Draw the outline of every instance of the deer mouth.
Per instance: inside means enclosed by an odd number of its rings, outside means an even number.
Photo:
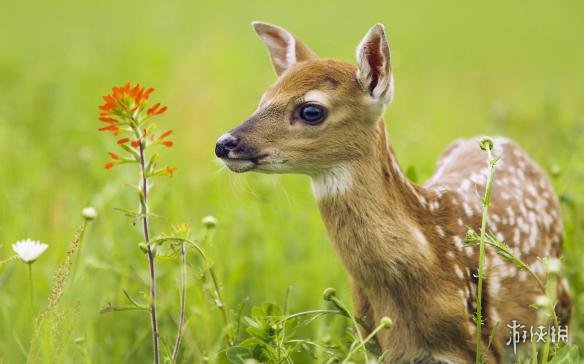
[[[258,165],[268,163],[270,162],[266,159],[270,156],[267,154],[263,154],[252,157],[231,157],[221,158],[224,164],[232,171],[238,173],[246,172],[255,169]]]

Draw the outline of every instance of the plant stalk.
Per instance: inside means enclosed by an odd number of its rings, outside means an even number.
[[[142,189],[141,208],[144,240],[148,247],[147,252],[149,265],[150,281],[150,289],[151,303],[150,307],[152,332],[154,363],[159,364],[159,337],[157,317],[156,306],[156,297],[155,256],[149,241],[150,239],[148,217],[148,190],[147,177],[145,168],[144,141],[141,140],[139,148],[140,161],[141,179]]]
[[[172,355],[172,362],[176,362],[182,338],[182,332],[184,324],[185,313],[186,299],[186,285],[187,275],[186,252],[184,242],[181,242],[181,297],[179,318],[178,329],[175,343]]]
[[[483,201],[483,207],[479,246],[479,260],[478,275],[477,292],[476,335],[476,358],[475,360],[477,364],[482,362],[482,355],[481,351],[482,341],[482,291],[484,270],[485,250],[485,240],[487,216],[494,176],[494,169],[496,161],[492,159],[491,149],[486,149],[488,157],[488,170],[485,191],[485,195]]]
[[[28,265],[29,278],[30,288],[30,300],[31,310],[34,311],[34,297],[33,288],[32,269],[32,262],[29,262]]]
[[[349,363],[349,362],[351,358],[358,350],[363,349],[366,354],[366,349],[365,344],[375,337],[375,335],[385,327],[383,324],[380,324],[364,339],[361,338],[360,341],[357,346],[353,347],[349,352],[346,357],[341,364]],[[366,359],[368,357],[365,355]]]
[[[205,266],[206,268],[212,283],[215,296],[214,300],[217,307],[221,312],[223,320],[225,324],[226,328],[229,328],[230,322],[229,315],[225,307],[222,295],[221,294],[219,282],[214,269],[213,264],[200,247],[198,247],[195,245],[202,257],[205,262]],[[208,247],[211,245],[211,241],[213,236],[209,230],[210,229],[206,229],[204,239]],[[229,346],[233,346],[235,343],[235,338],[231,335],[231,330],[227,330],[227,339]]]

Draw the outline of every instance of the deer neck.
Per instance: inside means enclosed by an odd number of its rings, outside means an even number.
[[[313,190],[326,227],[338,254],[355,280],[362,285],[371,285],[379,287],[410,280],[405,278],[413,278],[421,281],[429,261],[433,256],[432,249],[422,230],[422,222],[418,220],[427,203],[427,192],[409,181],[401,171],[386,136],[384,121],[380,119],[372,137],[375,141],[371,146],[371,150],[358,159],[340,165],[323,174],[312,177]]]

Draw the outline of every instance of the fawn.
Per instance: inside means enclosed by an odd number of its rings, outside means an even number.
[[[383,26],[379,24],[370,29],[357,48],[357,67],[342,61],[321,58],[284,28],[255,21],[252,26],[268,48],[278,79],[263,95],[255,112],[244,122],[219,138],[214,152],[233,172],[298,173],[308,175],[325,225],[337,253],[352,278],[355,310],[372,328],[385,314],[394,320],[395,327],[376,336],[381,348],[388,351],[387,363],[462,363],[474,361],[476,327],[473,318],[476,302],[478,249],[462,245],[468,227],[479,230],[487,168],[484,153],[478,148],[478,138],[455,141],[439,158],[434,176],[422,187],[410,182],[401,171],[386,133],[383,114],[393,95],[393,79],[389,48]],[[559,257],[562,249],[562,223],[557,199],[544,172],[512,140],[497,137],[493,153],[502,157],[496,168],[497,173],[488,218],[488,228],[511,247],[513,252],[540,274],[544,273],[539,257]],[[487,249],[483,301],[483,353],[487,362],[502,362],[509,331],[505,326],[513,320],[528,325],[536,323],[536,313],[530,306],[541,292],[533,278]],[[567,324],[571,314],[570,294],[565,279],[559,277],[557,313],[562,323]],[[486,343],[496,322],[501,323],[489,350]]]

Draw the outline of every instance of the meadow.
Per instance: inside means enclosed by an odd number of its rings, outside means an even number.
[[[164,151],[162,159],[178,169],[172,178],[156,181],[151,193],[152,231],[161,232],[173,223],[189,223],[197,240],[205,233],[200,220],[210,214],[219,220],[207,252],[217,274],[226,308],[249,316],[250,307],[270,301],[295,312],[327,307],[321,294],[332,286],[343,301],[350,305],[349,279],[331,247],[310,190],[309,179],[299,176],[237,175],[226,170],[214,157],[214,145],[220,134],[241,122],[254,110],[262,92],[275,78],[266,50],[249,25],[257,19],[285,26],[322,56],[353,60],[355,47],[372,23],[385,23],[389,37],[396,83],[395,99],[385,114],[389,133],[402,167],[415,170],[420,183],[432,174],[437,156],[453,139],[478,135],[504,135],[517,140],[548,173],[561,200],[565,229],[564,265],[574,295],[575,313],[569,332],[573,342],[584,350],[584,130],[584,21],[584,3],[576,0],[513,2],[498,0],[487,3],[371,1],[361,5],[350,1],[239,2],[113,1],[86,2],[61,0],[50,2],[5,2],[0,17],[0,261],[11,257],[13,242],[29,237],[48,243],[50,248],[34,263],[34,309],[29,303],[28,267],[15,260],[0,265],[0,363],[26,362],[36,314],[46,305],[55,269],[64,261],[68,245],[82,222],[81,209],[93,205],[99,216],[89,225],[74,263],[74,274],[64,288],[65,319],[69,328],[57,362],[74,363],[147,362],[151,360],[150,322],[144,311],[99,313],[107,304],[127,304],[124,289],[142,302],[147,301],[147,260],[137,246],[142,240],[139,226],[115,208],[136,209],[137,199],[127,184],[137,182],[137,170],[131,167],[103,170],[113,140],[98,132],[97,107],[112,86],[134,81],[156,88],[155,98],[170,108],[157,121],[161,128],[173,129],[174,148]],[[187,322],[181,356],[183,362],[213,361],[224,344],[222,315],[209,298],[207,282],[200,282],[202,261],[190,252],[187,305]],[[180,270],[175,259],[158,260],[158,299],[161,335],[173,341],[178,311]],[[336,337],[348,327],[346,321],[322,318],[299,330],[302,337]],[[295,362],[312,362],[307,354],[295,354]]]

